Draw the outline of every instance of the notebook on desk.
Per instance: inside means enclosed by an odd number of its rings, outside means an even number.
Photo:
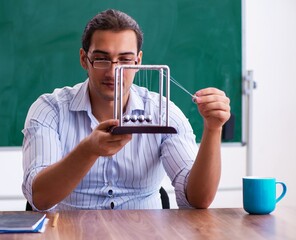
[[[21,211],[17,212],[0,212],[0,233],[22,233],[29,232],[27,233],[38,232],[44,232],[46,224],[48,220],[46,217],[46,214],[37,212],[32,212]]]

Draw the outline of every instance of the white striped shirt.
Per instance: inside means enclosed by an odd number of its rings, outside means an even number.
[[[178,134],[133,134],[132,139],[118,152],[114,155],[109,157],[99,157],[93,165],[90,170],[73,192],[53,208],[61,210],[82,209],[157,209],[161,208],[159,189],[165,173],[167,173],[175,190],[178,207],[183,208],[190,207],[185,195],[185,190],[187,183],[188,174],[192,166],[198,150],[193,131],[187,119],[177,106],[170,102],[169,108],[170,120],[170,125],[176,128]],[[23,160],[24,176],[22,188],[25,196],[31,205],[36,209],[32,202],[32,183],[35,177],[41,170],[63,158],[83,139],[88,136],[99,123],[92,114],[88,91],[88,79],[83,83],[78,84],[71,88],[67,87],[56,89],[53,93],[40,96],[32,105],[27,116],[23,132],[24,136],[23,147]],[[159,112],[159,95],[133,84],[131,88],[129,102],[125,114],[140,114],[148,111],[152,115],[153,121],[157,121],[157,116]]]

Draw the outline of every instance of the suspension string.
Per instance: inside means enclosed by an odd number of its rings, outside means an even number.
[[[148,74],[148,72],[146,69],[144,72],[140,71],[140,76],[138,78],[138,83],[141,84],[139,85],[144,84],[146,88],[150,89],[151,86],[152,88],[152,74],[150,70]],[[192,97],[192,100],[194,103],[197,97],[193,94],[191,93],[184,87],[175,79],[171,76],[170,77],[170,81],[173,83],[182,90],[190,96]],[[166,77],[168,76],[164,73],[162,74]]]
[[[178,87],[184,91],[186,93],[192,97],[194,97],[196,96],[192,94],[186,89],[178,82],[173,78],[171,76],[171,79],[170,79],[172,83],[173,83]]]
[[[186,93],[192,97],[192,101],[195,102],[196,98],[196,96],[192,94],[184,87],[176,80],[171,76],[170,77],[170,81],[173,83],[182,90]],[[165,73],[164,75],[166,76]]]

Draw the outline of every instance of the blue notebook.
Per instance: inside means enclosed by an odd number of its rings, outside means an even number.
[[[17,212],[0,212],[0,233],[24,233],[43,232],[45,227],[46,222],[46,214],[37,212],[24,211],[21,211]]]

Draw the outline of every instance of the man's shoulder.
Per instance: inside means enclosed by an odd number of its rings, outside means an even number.
[[[79,83],[73,86],[65,86],[61,88],[58,88],[54,89],[52,93],[46,93],[41,96],[41,97],[44,96],[54,98],[60,101],[64,101],[71,100],[74,96],[78,94],[82,87],[83,87],[84,83]]]
[[[87,89],[87,82],[77,84],[72,87],[67,86],[60,88],[56,88],[53,92],[49,93],[45,93],[38,97],[34,103],[30,106],[29,114],[38,115],[40,111],[49,113],[53,114],[57,114],[60,112],[69,111],[74,105],[75,110],[77,105],[81,104],[83,98]]]
[[[42,122],[44,124],[47,120],[59,118],[66,115],[69,111],[74,102],[81,102],[81,98],[79,96],[83,97],[84,91],[83,87],[86,82],[80,83],[72,87],[67,86],[62,88],[57,88],[51,93],[46,93],[37,98],[37,100],[31,105],[27,115],[26,122],[32,119],[36,121]]]
[[[40,101],[47,102],[54,105],[56,104],[60,104],[71,103],[71,102],[79,93],[82,89],[85,83],[84,81],[83,83],[79,83],[73,86],[65,86],[61,88],[57,88],[52,91],[54,92],[49,93],[45,93],[40,96],[37,100],[37,102]]]

